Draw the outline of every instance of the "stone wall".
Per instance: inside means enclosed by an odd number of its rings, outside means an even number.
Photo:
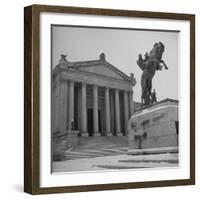
[[[78,145],[78,131],[67,131],[64,133],[54,134],[53,141],[53,160],[56,161],[62,160],[65,151],[75,147]]]

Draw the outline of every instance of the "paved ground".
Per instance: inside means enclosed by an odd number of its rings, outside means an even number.
[[[102,170],[102,169],[107,170],[111,170],[143,168],[162,167],[178,167],[178,153],[166,153],[150,155],[127,155],[128,145],[128,137],[92,137],[90,138],[82,138],[79,140],[79,144],[76,148],[65,151],[64,156],[60,161],[53,162],[53,172],[83,171]]]
[[[127,154],[121,155],[105,156],[101,157],[85,158],[76,159],[72,160],[68,160],[59,162],[54,162],[53,165],[53,172],[57,172],[78,171],[88,171],[105,169],[109,169],[113,170],[118,169],[129,169],[142,168],[163,167],[177,167],[178,165],[178,155],[177,153],[173,154],[167,154],[145,155],[125,155]]]

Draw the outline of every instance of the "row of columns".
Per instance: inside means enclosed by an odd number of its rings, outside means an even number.
[[[86,87],[87,87],[85,83],[81,83],[81,128],[80,133],[81,131],[81,136],[88,136],[87,127],[87,118],[86,91]],[[133,111],[132,98],[132,92],[124,91],[123,99],[124,105],[124,119],[125,131],[127,134],[128,122],[129,116],[132,115]],[[98,107],[98,86],[94,84],[93,89],[93,120],[94,136],[100,136],[99,130]],[[110,107],[110,90],[107,86],[105,89],[105,131],[107,136],[112,136],[111,130]],[[69,83],[69,111],[68,126],[68,130],[72,130],[73,129],[74,119],[74,81],[70,80]],[[118,136],[122,135],[121,131],[120,114],[119,92],[119,89],[115,89],[115,117],[116,133]],[[129,112],[130,109],[130,114]]]
[[[128,130],[128,121],[129,117],[133,114],[132,92],[124,91],[124,96],[123,94],[124,100],[124,106],[123,104],[124,112],[124,118],[125,134],[127,134]],[[116,133],[118,136],[122,136],[121,129],[120,111],[119,96],[119,89],[115,89],[115,95],[114,93],[115,99],[115,117]],[[106,135],[112,135],[111,131],[110,130],[110,103],[109,92],[109,88],[106,88],[105,91],[105,105],[106,111]],[[128,101],[128,97],[129,95],[129,99]],[[129,112],[130,109],[130,114]]]

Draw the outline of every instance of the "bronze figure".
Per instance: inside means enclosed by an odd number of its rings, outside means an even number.
[[[151,102],[152,91],[151,93],[152,86],[152,80],[155,74],[155,71],[158,70],[162,70],[163,66],[165,69],[169,69],[168,68],[165,63],[162,59],[162,57],[164,50],[164,44],[161,42],[159,42],[154,44],[153,49],[149,52],[151,53],[146,52],[144,56],[146,57],[143,59],[141,54],[139,54],[137,62],[137,64],[143,72],[141,78],[142,93],[141,97],[141,101],[142,105],[149,105]]]

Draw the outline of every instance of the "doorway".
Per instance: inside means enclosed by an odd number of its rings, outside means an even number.
[[[87,124],[88,132],[89,136],[92,136],[93,132],[93,109],[91,108],[89,109],[87,109]]]
[[[89,108],[88,110],[87,108],[87,124],[88,132],[89,136],[93,136],[94,129],[93,120],[93,108]],[[102,110],[98,109],[98,117],[99,129],[99,133],[102,133],[102,129],[101,116],[101,111]]]
[[[99,126],[99,132],[102,136],[102,125],[101,121],[102,123],[101,118],[101,110],[98,109],[98,120],[99,124],[98,122]]]

